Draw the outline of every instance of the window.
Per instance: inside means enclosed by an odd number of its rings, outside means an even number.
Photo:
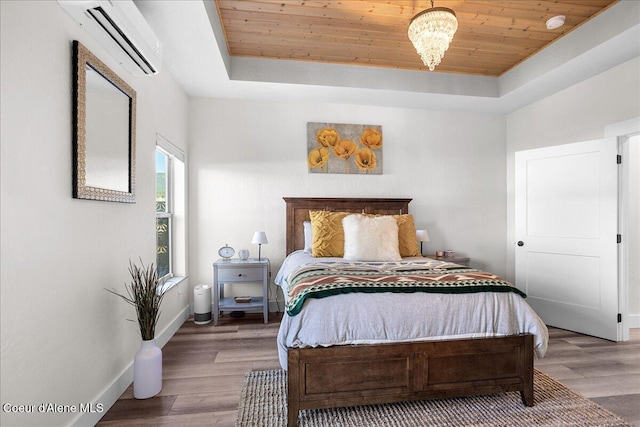
[[[156,262],[158,277],[168,279],[185,275],[186,266],[185,254],[186,241],[185,228],[185,168],[183,152],[165,139],[158,135],[156,151]]]
[[[157,148],[156,153],[156,264],[159,278],[161,278],[171,274],[172,270],[171,254],[172,250],[171,239],[171,200],[171,186],[167,184],[170,182],[170,172],[169,167],[171,160],[170,156],[160,148]]]

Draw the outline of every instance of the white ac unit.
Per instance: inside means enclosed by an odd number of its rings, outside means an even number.
[[[155,74],[159,72],[161,64],[162,48],[159,40],[132,0],[57,0],[61,7],[102,45],[117,60],[130,72],[135,76]]]

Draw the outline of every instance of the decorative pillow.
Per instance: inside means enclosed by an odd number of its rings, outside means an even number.
[[[403,214],[401,215],[394,215],[398,225],[399,231],[399,252],[402,257],[406,257],[421,256],[419,245],[416,235],[416,230],[413,216],[410,214]]]
[[[304,252],[311,253],[312,251],[312,231],[311,222],[309,221],[304,221],[303,223],[304,239]]]
[[[346,260],[363,261],[397,261],[402,259],[399,252],[398,227],[396,219],[392,216],[384,216],[374,217],[366,215],[356,214],[352,214],[344,217],[342,221],[344,232],[344,257]]]
[[[317,257],[342,257],[344,254],[344,233],[342,223],[342,219],[350,213],[346,212],[316,211],[310,210],[309,212],[311,221],[312,237],[312,256]]]
[[[399,229],[399,252],[402,257],[409,257],[422,256],[419,249],[419,245],[417,240],[414,220],[412,214],[388,215],[382,215],[378,214],[374,215],[370,214],[363,214],[368,216],[375,217],[389,216],[396,219]]]

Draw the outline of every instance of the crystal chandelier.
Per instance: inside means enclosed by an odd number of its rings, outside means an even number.
[[[408,30],[408,35],[416,50],[425,65],[432,71],[439,64],[449,46],[457,29],[458,23],[456,16],[453,10],[443,7],[433,7],[433,0],[430,1],[432,7],[419,13],[412,18]]]

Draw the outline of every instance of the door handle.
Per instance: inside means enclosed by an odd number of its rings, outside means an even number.
[[[524,246],[524,242],[523,241],[519,241],[518,240],[517,245],[521,247]]]

